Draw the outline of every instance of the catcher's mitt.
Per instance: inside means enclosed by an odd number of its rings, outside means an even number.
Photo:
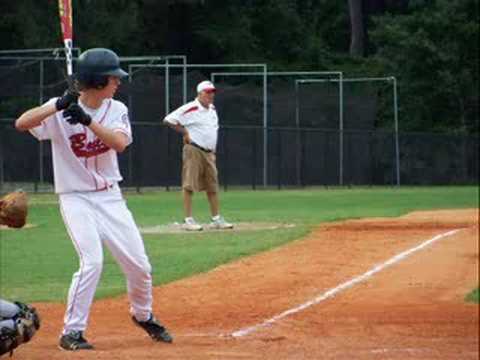
[[[8,227],[19,228],[23,227],[25,225],[28,211],[28,201],[26,193],[22,191],[16,191],[6,195],[0,199],[0,225],[7,225]]]
[[[12,354],[14,349],[22,344],[30,341],[40,327],[40,318],[35,308],[27,304],[16,302],[14,303],[19,307],[19,311],[12,319],[15,323],[15,329],[0,327],[0,356],[3,354],[8,353]]]

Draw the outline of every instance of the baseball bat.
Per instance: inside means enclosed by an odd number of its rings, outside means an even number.
[[[69,79],[73,73],[73,59],[72,55],[73,39],[73,32],[72,9],[72,4],[71,0],[59,0],[59,10],[61,27],[64,45],[65,49],[65,53],[67,72]]]

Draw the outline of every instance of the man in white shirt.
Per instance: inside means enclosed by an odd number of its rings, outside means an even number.
[[[218,118],[216,110],[213,104],[216,90],[214,85],[209,81],[202,81],[197,86],[197,95],[196,99],[180,107],[166,116],[164,122],[182,135],[184,143],[182,161],[183,161],[182,172],[183,203],[185,216],[184,229],[192,231],[198,231],[204,229],[192,216],[192,200],[194,192],[206,191],[212,219],[209,227],[219,229],[232,229],[233,225],[225,221],[219,212],[218,183],[218,173],[216,165],[216,149],[218,134]]]
[[[61,349],[70,351],[94,349],[83,336],[87,326],[90,309],[102,270],[103,258],[103,245],[107,246],[126,276],[132,321],[145,330],[154,341],[172,342],[172,338],[165,328],[156,320],[152,312],[152,289],[151,266],[145,251],[143,240],[132,216],[126,205],[118,184],[122,179],[118,166],[117,153],[122,153],[132,141],[132,135],[127,106],[113,98],[126,72],[121,69],[118,56],[109,49],[98,48],[85,51],[78,59],[75,80],[80,92],[69,90],[61,97],[51,99],[41,106],[28,110],[17,119],[15,125],[18,131],[30,131],[38,140],[51,140],[54,175],[55,191],[59,196],[60,209],[65,225],[79,257],[80,267],[73,277],[69,293],[63,329],[59,344]]]

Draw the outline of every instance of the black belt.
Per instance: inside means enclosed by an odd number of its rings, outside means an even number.
[[[189,144],[203,151],[203,152],[210,153],[212,152],[212,150],[204,148],[197,144],[191,141]]]

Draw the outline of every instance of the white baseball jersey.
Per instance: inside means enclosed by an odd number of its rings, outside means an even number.
[[[213,104],[206,108],[196,99],[180,107],[166,116],[164,121],[173,124],[179,124],[183,126],[188,130],[191,140],[202,147],[210,150],[215,151],[217,143],[218,133],[218,118],[216,110]]]
[[[103,190],[122,180],[118,165],[117,153],[104,144],[89,128],[81,124],[71,125],[63,117],[62,112],[57,112],[44,120],[41,125],[29,131],[39,140],[51,140],[55,189],[55,193],[83,192]],[[79,102],[83,110],[92,117],[92,121],[96,121],[106,127],[126,134],[131,144],[132,136],[127,107],[121,102],[111,99],[105,99],[99,109],[92,110]],[[57,98],[53,98],[44,105],[56,102]]]

